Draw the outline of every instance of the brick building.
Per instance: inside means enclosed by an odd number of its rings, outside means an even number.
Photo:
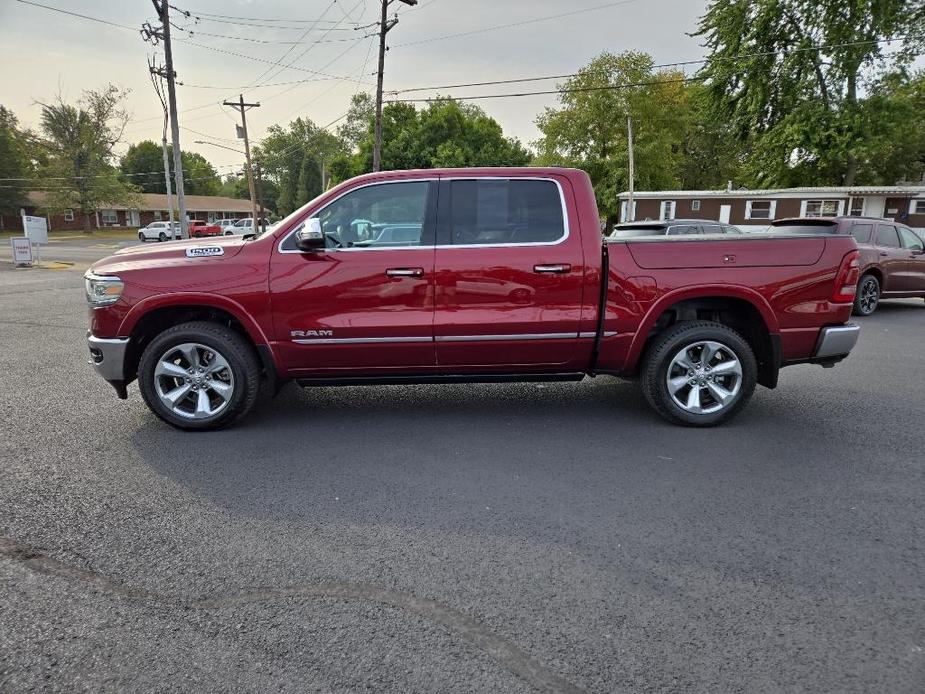
[[[141,204],[137,209],[130,209],[123,206],[114,206],[95,211],[90,220],[90,229],[117,228],[135,228],[146,225],[154,221],[167,220],[169,217],[166,194],[140,194]],[[210,221],[226,218],[246,218],[251,216],[251,204],[249,200],[215,196],[187,195],[185,199],[189,218]],[[27,195],[27,203],[23,208],[24,214],[47,217],[50,231],[70,230],[83,230],[85,221],[77,210],[50,213],[46,207],[47,193],[40,191],[30,191]]]
[[[648,191],[634,193],[635,220],[688,218],[717,220],[730,223],[748,231],[762,231],[775,219],[791,217],[822,217],[846,215],[889,218],[920,230],[925,230],[925,184],[901,186],[872,186],[797,188],[770,190]],[[621,221],[625,221],[628,193],[619,195]]]

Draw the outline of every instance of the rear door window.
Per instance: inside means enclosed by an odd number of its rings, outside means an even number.
[[[567,232],[562,199],[558,184],[550,180],[517,179],[450,180],[449,224],[451,245],[466,245],[553,244],[565,238]]]
[[[702,227],[703,233],[708,235],[717,234],[721,234],[725,233],[723,227],[718,224],[703,224]]]
[[[858,243],[869,243],[870,241],[873,228],[873,224],[854,224],[851,231],[852,235]]]
[[[878,225],[876,239],[876,245],[880,247],[889,248],[901,248],[899,237],[897,233],[896,228],[890,225]]]

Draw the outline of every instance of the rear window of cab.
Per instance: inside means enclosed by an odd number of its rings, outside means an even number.
[[[809,221],[811,220],[798,220],[793,222],[787,221],[775,222],[771,224],[769,231],[773,233],[817,235],[822,234],[836,234],[838,231],[838,222],[827,220]]]

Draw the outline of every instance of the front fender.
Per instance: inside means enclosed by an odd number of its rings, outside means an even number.
[[[269,345],[269,340],[261,327],[239,303],[227,297],[210,293],[190,292],[179,292],[152,296],[142,300],[132,306],[124,317],[120,326],[118,334],[126,336],[131,335],[136,325],[144,316],[152,311],[164,308],[205,307],[223,310],[233,316],[243,327],[255,345]]]

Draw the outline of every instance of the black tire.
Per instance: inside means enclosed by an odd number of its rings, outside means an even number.
[[[698,427],[708,427],[717,425],[728,420],[740,411],[752,396],[757,382],[757,363],[752,348],[740,334],[723,324],[710,321],[689,321],[679,323],[657,337],[645,355],[641,372],[641,387],[648,402],[665,419],[675,424]],[[738,359],[741,373],[737,392],[715,412],[695,414],[678,405],[670,394],[667,381],[669,369],[674,359],[683,349],[705,341],[716,342]]]
[[[167,236],[164,232],[160,232],[158,238],[159,242],[164,242],[168,240]]]
[[[233,234],[233,232],[231,231],[225,231],[224,234],[226,236],[232,236]]]
[[[146,241],[146,237],[144,233],[143,232],[139,232],[138,235],[139,240],[142,244],[143,243]]]
[[[253,407],[258,398],[261,374],[258,358],[252,345],[242,336],[230,328],[207,321],[194,321],[171,327],[154,338],[144,350],[139,364],[138,375],[139,388],[146,404],[160,419],[177,428],[185,430],[214,430],[229,426],[245,416]],[[192,342],[204,345],[222,355],[229,365],[233,376],[234,388],[224,407],[215,416],[199,419],[192,419],[177,414],[164,404],[156,388],[155,368],[160,358],[172,347]]]
[[[873,314],[876,310],[879,304],[881,289],[879,281],[875,275],[871,274],[866,274],[861,277],[858,283],[853,309],[853,314],[860,316],[868,316]]]

